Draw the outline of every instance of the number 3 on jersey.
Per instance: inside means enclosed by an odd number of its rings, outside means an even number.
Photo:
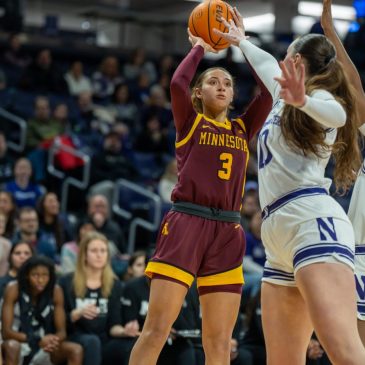
[[[228,153],[221,153],[219,157],[219,159],[222,163],[222,169],[218,170],[218,177],[221,179],[225,180],[229,180],[231,174],[233,158],[232,154]]]
[[[273,156],[272,155],[267,145],[267,141],[269,132],[268,128],[259,135],[259,141],[258,139],[259,147],[259,169],[263,168],[271,161]]]

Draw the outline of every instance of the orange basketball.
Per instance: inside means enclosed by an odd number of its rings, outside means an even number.
[[[228,21],[232,18],[230,13],[229,6],[225,1],[219,0],[205,0],[204,2],[195,7],[190,15],[188,27],[193,35],[200,37],[207,43],[211,45],[216,50],[221,50],[227,48],[230,44],[224,39],[213,32],[214,27],[215,28],[223,32],[227,32],[227,29],[219,19],[220,17],[224,18]]]

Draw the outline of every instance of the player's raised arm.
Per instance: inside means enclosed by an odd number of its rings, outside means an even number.
[[[271,94],[274,100],[278,97],[280,87],[274,78],[280,76],[281,71],[277,61],[272,55],[264,51],[247,40],[245,33],[242,16],[236,8],[231,9],[232,19],[229,23],[223,17],[221,20],[228,29],[228,33],[224,33],[214,28],[214,32],[218,34],[232,44],[239,47],[243,53],[247,61],[254,69]]]
[[[323,0],[323,9],[321,19],[321,24],[325,34],[328,39],[334,44],[337,54],[337,58],[342,64],[344,68],[345,72],[355,89],[359,112],[362,119],[359,120],[360,124],[365,123],[365,95],[360,76],[356,68],[345,49],[339,37],[338,36],[334,27],[332,14],[331,10],[332,0]]]
[[[196,72],[198,66],[205,53],[210,51],[215,52],[212,47],[203,41],[200,37],[194,37],[188,29],[189,40],[193,47],[177,68],[172,78],[170,86],[172,105],[172,111],[177,132],[181,131],[185,125],[190,120],[189,116],[194,113],[189,86]]]

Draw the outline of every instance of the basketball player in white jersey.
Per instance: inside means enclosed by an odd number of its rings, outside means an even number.
[[[337,60],[334,46],[323,35],[309,35],[299,38],[289,46],[286,57],[280,64],[269,54],[255,46],[246,39],[241,16],[235,8],[232,13],[234,21],[229,24],[223,20],[229,29],[229,33],[216,32],[240,49],[273,96],[273,108],[259,135],[259,185],[260,203],[263,209],[262,237],[267,255],[262,287],[262,316],[269,365],[301,365],[305,363],[305,351],[314,328],[332,363],[339,365],[365,365],[365,351],[357,331],[354,273],[354,235],[351,223],[342,208],[327,192],[332,181],[324,177],[325,168],[332,153],[336,162],[334,178],[337,189],[348,190],[355,178],[353,171],[358,169],[360,161],[355,110],[355,100],[343,71]]]
[[[355,238],[355,277],[357,293],[357,313],[359,333],[363,343],[365,346],[365,159],[359,171],[353,191],[348,214],[354,228]],[[355,89],[358,113],[359,129],[364,136],[365,134],[365,94],[362,85],[360,76],[356,68],[349,57],[334,28],[331,10],[331,0],[323,0],[323,10],[321,20],[321,24],[325,34],[332,42],[336,48],[337,56],[342,65],[347,76]]]

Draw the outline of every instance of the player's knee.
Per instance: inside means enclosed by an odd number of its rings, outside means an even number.
[[[78,362],[80,364],[83,358],[83,349],[81,345],[75,343],[71,343],[73,344],[70,344],[70,359],[71,359]]]
[[[229,355],[231,346],[229,336],[225,336],[221,334],[213,335],[209,335],[203,336],[203,346],[206,352],[211,354],[215,354],[219,358],[223,357],[228,353]]]
[[[170,327],[167,326],[161,323],[159,324],[155,323],[157,324],[151,326],[151,327],[145,329],[143,332],[145,336],[149,343],[155,343],[157,344],[166,342],[170,332]]]
[[[355,346],[346,346],[344,343],[343,346],[339,346],[331,345],[326,349],[327,353],[330,358],[332,363],[335,364],[358,365],[363,363],[363,361],[359,361],[360,354],[358,350]]]
[[[2,347],[4,352],[5,358],[12,359],[13,359],[18,357],[20,353],[21,345],[18,341],[14,340],[7,340],[3,342]]]
[[[151,332],[157,336],[158,338],[163,337],[165,337],[165,341],[170,332],[173,320],[171,320],[165,316],[161,315],[162,316],[150,316],[147,320],[144,325],[144,330]]]

